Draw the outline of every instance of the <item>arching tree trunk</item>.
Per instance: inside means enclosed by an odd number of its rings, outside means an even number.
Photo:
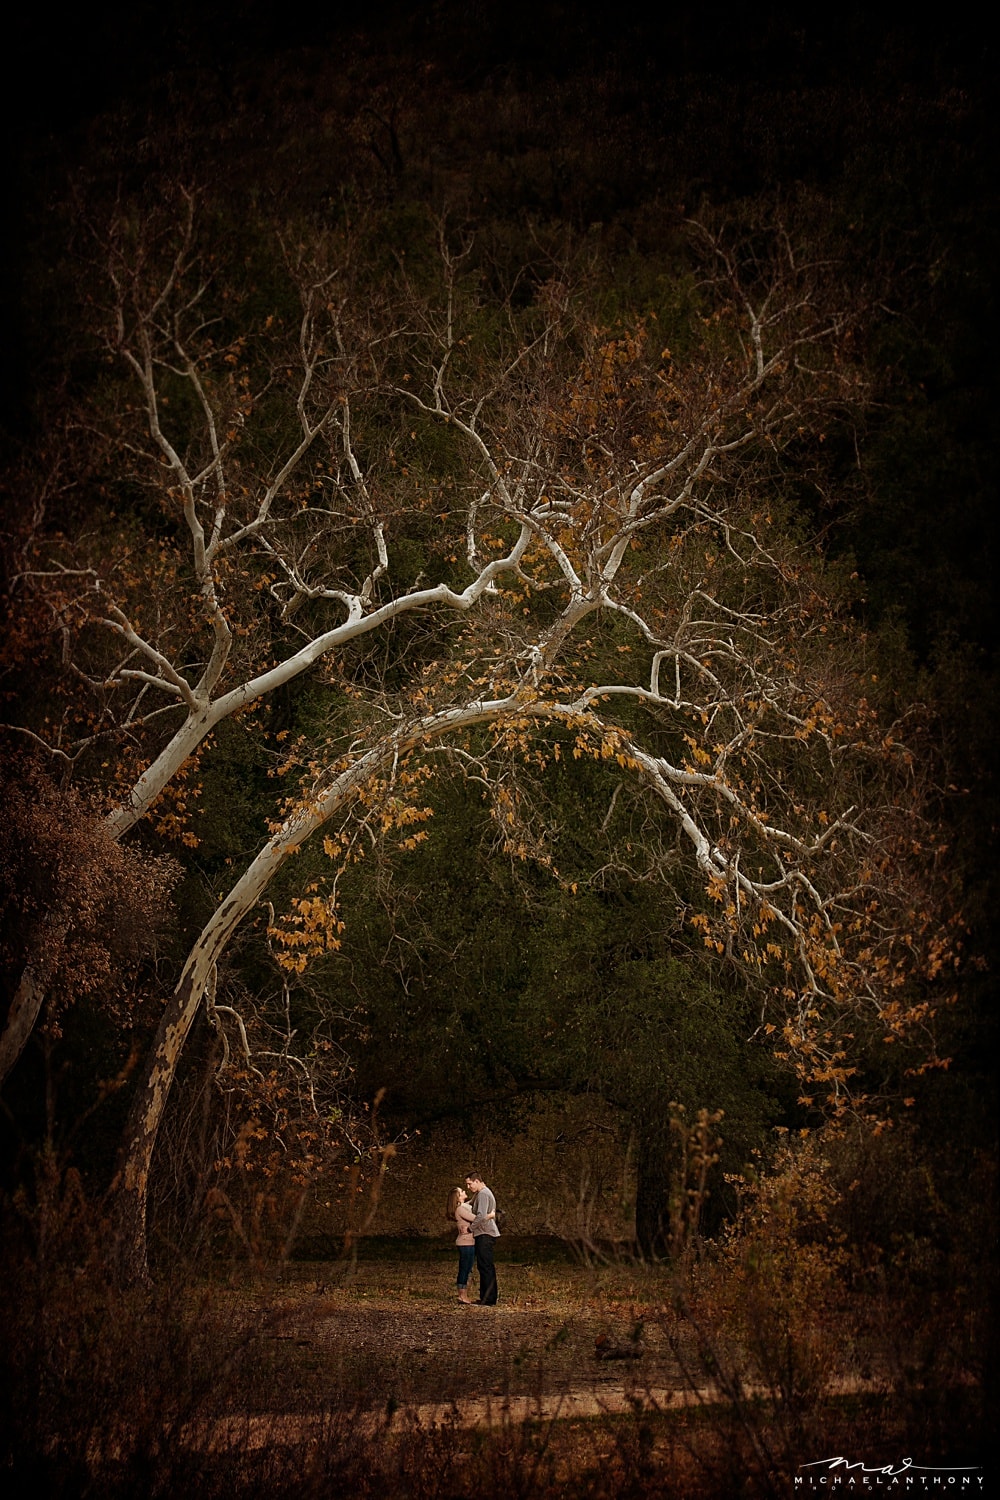
[[[144,1079],[134,1099],[125,1134],[114,1216],[116,1269],[119,1280],[126,1285],[147,1280],[146,1217],[149,1178],[156,1139],[180,1057],[215,969],[209,954],[222,944],[204,941],[205,932],[185,966],[184,974],[162,1017]]]
[[[286,860],[320,824],[330,817],[362,777],[346,772],[319,804],[300,813],[273,836],[208,922],[190,952],[178,984],[162,1016],[143,1079],[133,1102],[124,1136],[115,1210],[116,1261],[119,1278],[126,1284],[147,1279],[146,1236],[146,1211],[149,1177],[155,1143],[181,1054],[208,988],[214,979],[216,964],[237,927],[255,905],[272,877]]]
[[[290,817],[266,844],[212,916],[190,951],[179,982],[161,1018],[142,1082],[133,1101],[122,1144],[114,1215],[116,1268],[121,1281],[126,1284],[147,1279],[146,1211],[149,1179],[155,1145],[181,1054],[208,988],[213,982],[217,964],[235,930],[257,903],[269,883],[289,857],[381,769],[416,744],[439,738],[446,732],[495,719],[515,705],[510,699],[443,711],[391,733],[334,779],[328,788]]]

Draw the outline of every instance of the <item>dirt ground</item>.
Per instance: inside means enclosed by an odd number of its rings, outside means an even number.
[[[356,1262],[320,1262],[291,1265],[279,1284],[260,1282],[242,1303],[242,1326],[255,1333],[269,1410],[307,1411],[335,1399],[369,1409],[456,1401],[558,1398],[616,1406],[635,1391],[680,1392],[687,1383],[677,1356],[676,1324],[668,1310],[669,1288],[654,1268],[616,1266],[591,1268],[550,1257],[531,1258],[531,1245],[510,1244],[497,1259],[500,1299],[495,1309],[461,1305],[456,1299],[454,1250],[419,1246],[394,1259],[391,1244],[367,1249]]]
[[[752,1364],[736,1350],[718,1350],[721,1365],[744,1372],[729,1388],[697,1354],[695,1332],[676,1312],[670,1270],[623,1261],[586,1265],[539,1237],[509,1237],[497,1258],[500,1301],[496,1308],[465,1307],[456,1300],[454,1247],[427,1238],[366,1240],[355,1259],[301,1261],[267,1272],[236,1265],[228,1277],[215,1276],[198,1291],[193,1325],[208,1336],[198,1355],[208,1377],[171,1427],[171,1450],[238,1466],[327,1466],[353,1475],[373,1473],[374,1454],[400,1481],[391,1493],[406,1493],[414,1463],[424,1479],[451,1465],[485,1463],[504,1480],[499,1492],[531,1494],[660,1495],[658,1476],[670,1475],[670,1494],[717,1499],[739,1493],[791,1494],[803,1454],[909,1452],[914,1445],[914,1411],[894,1398],[885,1380],[832,1357],[806,1407],[755,1384]],[[105,1460],[126,1447],[114,1427],[101,1437]]]

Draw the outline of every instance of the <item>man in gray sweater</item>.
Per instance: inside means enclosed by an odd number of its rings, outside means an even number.
[[[468,1174],[466,1181],[467,1191],[473,1195],[472,1206],[475,1217],[470,1227],[474,1240],[476,1261],[479,1283],[478,1305],[493,1306],[498,1302],[498,1288],[494,1260],[494,1242],[500,1232],[496,1225],[496,1200],[491,1190],[486,1186],[478,1172]]]

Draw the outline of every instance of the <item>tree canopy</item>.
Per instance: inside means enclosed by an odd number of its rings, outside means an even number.
[[[286,130],[294,187],[245,142],[227,182],[214,154],[240,134],[219,112],[203,144],[184,121],[149,141],[150,171],[124,174],[113,129],[62,206],[73,235],[52,317],[73,329],[46,431],[10,467],[22,504],[8,547],[7,742],[75,816],[85,804],[108,869],[143,860],[150,892],[163,892],[167,848],[184,867],[171,975],[148,973],[164,1004],[132,1091],[117,1195],[125,1260],[140,1267],[153,1148],[186,1041],[200,1016],[212,1022],[229,1076],[293,1079],[303,1111],[339,1119],[343,1060],[369,1027],[386,1038],[436,1036],[410,1086],[431,1099],[453,1044],[486,1053],[513,1090],[556,1082],[601,1090],[656,1128],[670,1099],[724,1109],[759,1130],[776,1074],[740,1050],[769,1038],[802,1110],[872,1109],[889,1084],[879,1048],[899,1046],[914,1077],[938,1061],[932,1016],[953,994],[962,927],[950,889],[925,713],[866,612],[857,565],[830,526],[871,482],[865,447],[877,419],[890,254],[851,255],[878,240],[847,200],[815,185],[700,203],[692,167],[673,207],[637,181],[611,204],[605,167],[586,159],[586,133],[566,137],[572,194],[559,188],[550,122],[593,74],[569,76],[537,107],[512,86],[475,167],[460,133],[477,95],[374,79],[361,66],[327,98],[336,168],[315,192],[316,121]],[[78,883],[26,914],[6,960],[14,991],[0,1053],[10,1073],[83,934],[79,881],[101,884],[82,861]],[[622,77],[605,74],[602,110],[652,152],[656,130],[621,106]],[[489,1005],[449,1020],[444,991],[488,973]],[[252,920],[260,936],[231,958],[233,939]],[[354,1018],[338,993],[349,950]],[[503,928],[521,910],[522,939],[512,952]],[[438,890],[440,907],[412,926],[412,912]],[[42,853],[26,812],[22,848]]]

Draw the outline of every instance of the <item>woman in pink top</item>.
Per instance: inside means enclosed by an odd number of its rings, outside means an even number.
[[[457,1281],[458,1301],[469,1304],[472,1300],[467,1295],[467,1285],[474,1261],[474,1238],[469,1231],[474,1215],[465,1190],[460,1187],[451,1189],[447,1204],[446,1217],[455,1224],[458,1232],[456,1242],[459,1253],[458,1276]]]

